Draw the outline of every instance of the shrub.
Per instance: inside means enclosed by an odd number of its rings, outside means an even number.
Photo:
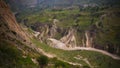
[[[39,57],[37,61],[39,62],[40,68],[43,68],[48,65],[49,60],[48,57],[47,57],[43,55]]]

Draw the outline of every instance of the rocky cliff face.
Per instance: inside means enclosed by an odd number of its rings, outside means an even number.
[[[52,38],[55,37],[56,34],[57,33],[57,27],[54,21],[53,22],[52,24],[44,24],[44,23],[39,23],[38,21],[37,23],[34,24],[34,25],[32,25],[32,29],[38,32],[35,32],[35,36],[38,37],[41,42],[45,42],[48,38]],[[38,34],[37,33],[38,33]],[[37,35],[36,35],[37,34]]]
[[[66,46],[72,48],[77,46],[75,33],[76,33],[75,29],[72,29],[72,28],[68,30],[68,34],[64,36],[59,40],[64,43],[65,43]]]
[[[0,26],[1,30],[1,34],[7,34],[5,35],[11,37],[21,40],[25,41],[28,40],[29,40],[27,36],[23,30],[18,24],[15,17],[8,6],[1,0],[0,1],[0,18],[1,28]],[[15,34],[13,35],[10,34]],[[1,36],[2,36],[3,35],[1,35]]]
[[[89,32],[87,31],[85,32],[86,42],[86,47],[93,47],[93,37],[91,37]]]

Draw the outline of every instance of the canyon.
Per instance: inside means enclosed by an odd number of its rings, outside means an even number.
[[[120,67],[119,62],[120,64],[120,51],[119,40],[120,42],[119,35],[119,20],[120,14],[119,9],[118,0],[114,1],[102,1],[96,0],[98,1],[89,0],[85,1],[81,0],[74,0],[76,1],[68,0],[62,1],[56,0],[28,0],[24,1],[22,0],[16,1],[18,0],[0,0],[0,59],[0,68],[32,68],[38,68],[40,67],[38,59],[40,57],[43,55],[47,57],[48,57],[49,61],[47,66],[46,64],[46,68],[56,68],[56,64],[57,65],[63,68],[87,68],[85,67],[92,68],[114,68],[112,67],[118,68]],[[101,4],[105,4],[102,7]]]

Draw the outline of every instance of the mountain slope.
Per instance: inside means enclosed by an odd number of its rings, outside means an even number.
[[[120,1],[118,0],[18,0],[20,1],[16,0],[5,0],[8,4],[9,2],[10,7],[11,5],[12,10],[17,11],[26,10],[24,9],[31,8],[35,8],[35,7],[43,9],[50,8],[66,8],[73,7],[77,6],[77,7],[89,5],[90,6],[110,6],[117,5],[117,7],[120,3]]]
[[[18,25],[15,17],[12,12],[11,12],[9,7],[2,1],[0,1],[1,5],[0,3],[0,10],[1,8],[0,14],[1,28],[1,29],[2,31],[0,32],[5,32],[7,30],[12,30],[10,31],[14,33],[12,34],[16,34],[16,39],[27,40],[29,40],[27,36],[20,26]],[[6,33],[4,34],[6,34],[10,36],[12,36]],[[6,28],[7,29],[3,29],[2,27]],[[17,37],[18,35],[18,39]],[[4,25],[5,25],[5,26],[4,27]]]
[[[16,21],[15,17],[12,13],[10,9],[5,3],[3,0],[0,0],[0,68],[15,68],[13,67],[17,68],[15,67],[20,68],[28,68],[33,67],[31,68],[37,67],[32,61],[30,57],[28,57],[28,53],[30,56],[30,53],[35,55],[38,53],[36,52],[25,45],[27,43],[29,43],[29,38],[26,34],[18,24]],[[23,57],[24,56],[26,57]]]
[[[0,0],[0,10],[1,8],[0,13],[0,68],[39,68],[39,66],[37,60],[39,56],[44,55],[48,56],[49,54],[46,53],[41,49],[36,46],[31,42],[30,41],[30,37],[29,38],[28,34],[30,32],[24,31],[23,27],[20,26],[17,22],[14,15],[13,14],[10,9],[7,5],[3,0]],[[62,61],[61,60],[53,59],[48,59],[50,60],[49,64],[50,64],[47,68],[51,67],[51,68],[55,67],[56,64],[59,64],[56,67],[64,65],[62,66],[70,68],[77,67],[73,65]],[[32,35],[31,33],[31,35],[29,34],[31,37]],[[42,62],[44,62],[43,60]]]
[[[73,65],[79,65],[80,68],[92,67],[97,68],[95,67],[102,68],[119,68],[120,66],[120,61],[118,60],[113,59],[105,54],[100,54],[103,52],[102,50],[98,51],[92,49],[92,51],[86,50],[88,48],[77,49],[68,51],[59,49],[57,49],[50,47],[48,42],[48,38],[54,38],[60,40],[60,42],[66,43],[67,47],[74,47],[78,46],[91,47],[95,47],[92,44],[94,43],[90,41],[97,37],[98,40],[95,41],[99,42],[100,46],[104,46],[106,49],[111,50],[111,48],[116,48],[115,53],[117,53],[116,50],[120,53],[119,48],[119,46],[115,47],[111,44],[110,43],[107,49],[106,44],[102,45],[103,42],[104,44],[104,40],[101,44],[102,37],[103,38],[106,37],[106,32],[110,33],[109,32],[109,30],[105,30],[110,28],[110,32],[111,34],[112,27],[118,26],[116,25],[111,27],[111,25],[114,25],[114,21],[110,24],[108,26],[108,22],[106,22],[106,18],[110,17],[109,16],[109,13],[103,11],[103,14],[107,15],[104,20],[98,19],[96,23],[96,20],[90,24],[91,18],[89,11],[88,13],[84,13],[78,10],[52,10],[45,10],[43,13],[38,11],[28,14],[28,16],[23,14],[23,17],[21,17],[22,21],[18,23],[23,24],[27,24],[28,28],[27,27],[25,27],[26,31],[17,23],[15,18],[10,9],[3,1],[4,0],[0,0],[0,10],[0,58],[0,67],[5,68],[37,68],[37,65],[32,62],[31,59],[34,61],[36,60],[33,60],[38,58],[35,58],[42,54],[47,56],[50,57],[57,57],[52,59],[56,59],[57,60],[51,60],[48,67],[49,68],[49,66],[53,66],[50,68],[52,68],[57,65],[59,66],[57,67],[61,67],[61,65],[66,66],[66,68],[71,68],[75,67]],[[30,0],[30,3],[28,3],[29,1],[27,0],[23,3],[19,3],[25,6],[25,4],[29,4],[27,6],[29,7],[31,5],[36,5],[35,2],[32,4],[30,4],[33,0]],[[115,34],[112,34],[112,38],[109,34],[106,38],[104,39],[107,40],[111,42],[111,39],[114,39]],[[69,63],[68,66],[67,67],[64,63],[60,63],[63,61]],[[43,4],[49,3],[51,5],[48,0],[43,0],[45,1]],[[114,17],[114,12],[112,12],[111,14],[110,12],[110,16],[113,15],[112,18]],[[35,33],[39,33],[35,35],[37,37],[35,37],[31,35]],[[62,1],[65,5],[68,0],[64,0],[66,1]],[[58,60],[56,58],[57,58],[62,61],[60,62],[55,62]],[[28,35],[27,28],[28,30],[29,28],[30,34]],[[61,4],[54,5],[56,6],[60,5],[60,7],[62,3],[58,1]],[[99,31],[94,33],[94,29]],[[102,35],[99,40],[99,34]],[[117,11],[116,15],[119,16],[119,14]],[[21,0],[17,2],[23,2],[23,0]],[[27,11],[27,13],[22,12],[26,14],[30,11]],[[30,36],[32,36],[30,40],[29,37]],[[47,45],[43,43],[48,43],[48,45]],[[10,0],[12,1],[10,2],[14,1],[16,0]],[[31,26],[33,30],[30,29]],[[110,39],[108,40],[107,38],[108,38],[110,37]],[[53,41],[55,40],[51,39],[49,39]],[[119,25],[117,28],[114,29],[118,29]],[[105,31],[103,34],[102,31]],[[19,18],[19,14],[18,12],[18,16]],[[102,14],[99,16],[100,18]],[[55,41],[55,45],[57,45],[56,43]],[[69,65],[69,64],[73,64],[71,65],[73,66]],[[71,0],[68,1],[72,2]],[[95,44],[95,45],[99,46],[96,44]],[[99,12],[102,13],[101,11]],[[37,31],[39,32],[34,32]],[[96,33],[97,35],[94,34]]]

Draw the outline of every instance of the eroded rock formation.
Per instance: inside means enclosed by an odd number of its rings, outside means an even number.
[[[68,47],[76,47],[77,46],[76,42],[76,38],[75,35],[76,31],[75,30],[71,28],[72,29],[68,30],[68,34],[64,36],[59,40],[64,43],[66,43],[64,44]]]

